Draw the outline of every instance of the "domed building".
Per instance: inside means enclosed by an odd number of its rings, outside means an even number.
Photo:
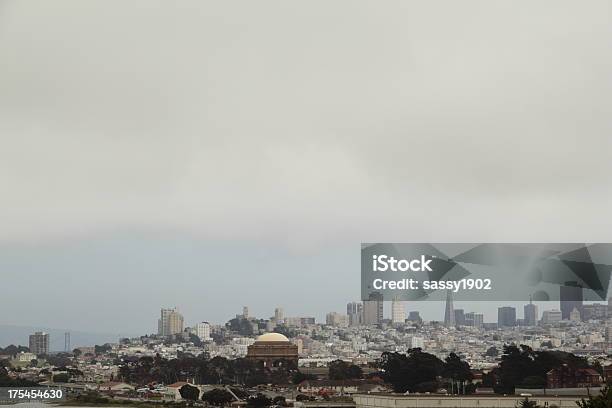
[[[278,367],[282,365],[288,365],[297,368],[298,358],[298,346],[290,342],[287,337],[279,333],[267,333],[259,336],[253,344],[248,346],[247,351],[247,359],[262,362],[264,367],[271,368]]]

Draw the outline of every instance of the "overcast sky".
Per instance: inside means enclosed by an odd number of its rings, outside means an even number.
[[[359,242],[475,242],[498,241],[611,242],[612,202],[612,7],[609,1],[300,1],[58,1],[0,1],[0,274],[2,281],[0,324],[40,325],[84,330],[153,332],[161,306],[179,306],[189,324],[204,320],[224,322],[249,304],[254,314],[268,318],[279,305],[290,315],[316,315],[345,310],[345,302],[359,298]],[[443,308],[430,302],[422,308],[427,318],[441,319]],[[496,309],[478,305],[490,318],[494,320]]]

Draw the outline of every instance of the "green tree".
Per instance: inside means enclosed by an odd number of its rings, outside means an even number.
[[[330,380],[358,379],[363,377],[363,373],[361,368],[353,364],[350,364],[341,360],[335,360],[329,363],[329,373],[328,375]]]
[[[434,355],[423,352],[420,348],[408,349],[407,354],[402,354],[395,352],[383,352],[377,366],[381,369],[384,381],[392,386],[394,391],[399,393],[423,391],[421,390],[430,391],[437,389],[437,378],[442,372],[444,367],[444,363]]]
[[[110,344],[106,343],[106,344],[99,346],[101,345],[95,345],[94,348],[95,354],[104,354],[112,350],[112,346]]]
[[[68,382],[70,378],[68,374],[66,373],[61,373],[59,374],[53,375],[53,382],[60,383],[66,383]]]
[[[462,361],[458,355],[452,352],[446,357],[444,366],[443,371],[443,376],[447,378],[462,381],[470,381],[474,378],[469,365],[466,361]]]
[[[190,333],[189,336],[189,341],[193,343],[195,347],[202,347],[203,344],[200,338],[196,335],[192,333]]]
[[[216,406],[222,406],[230,403],[234,399],[231,393],[224,389],[217,389],[219,388],[203,393],[202,397],[201,399],[211,405]]]
[[[241,317],[236,318],[232,319],[225,325],[232,331],[237,332],[242,335],[249,336],[253,335],[253,327],[250,321]]]
[[[612,408],[612,388],[605,386],[600,392],[600,394],[594,397],[590,396],[587,400],[583,399],[575,403],[581,408]]]
[[[293,384],[298,384],[306,380],[315,380],[316,376],[315,375],[302,373],[301,371],[297,371],[293,376],[292,381]]]
[[[495,391],[499,393],[513,393],[515,388],[520,385],[529,377],[539,377],[542,383],[546,377],[546,374],[552,369],[565,365],[575,369],[580,368],[588,368],[589,364],[585,358],[579,357],[567,352],[555,351],[534,351],[529,347],[522,344],[519,348],[515,345],[504,346],[504,351],[499,366],[494,371],[497,381],[495,385]],[[534,378],[530,378],[528,382],[532,383],[537,382]]]
[[[259,393],[247,399],[247,406],[250,407],[258,407],[256,408],[268,407],[272,404],[272,400],[263,394]]]
[[[184,384],[179,390],[179,392],[182,398],[189,401],[197,401],[199,397],[200,391],[198,388],[189,384]]]
[[[467,362],[461,360],[457,354],[451,352],[448,357],[446,357],[442,374],[444,378],[448,379],[450,384],[446,386],[455,393],[459,393],[459,394],[469,391],[464,386],[474,378],[469,365]]]

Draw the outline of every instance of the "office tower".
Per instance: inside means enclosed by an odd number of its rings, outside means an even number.
[[[466,325],[465,321],[465,317],[464,310],[462,309],[456,309],[454,310],[455,318],[455,324],[458,326],[464,326]]]
[[[377,325],[381,323],[383,319],[383,295],[377,292],[372,292],[369,297],[369,300],[362,302],[364,303],[363,310],[363,323],[366,325]]]
[[[161,308],[161,315],[158,321],[158,334],[162,336],[167,336],[177,334],[183,332],[183,317],[176,308]]]
[[[360,326],[363,322],[363,304],[356,302],[352,302],[347,304],[347,313],[350,326]]]
[[[278,307],[276,307],[274,313],[274,318],[277,323],[282,323],[284,319],[284,312],[282,308]]]
[[[70,332],[65,332],[65,338],[64,351],[68,353],[69,351],[70,353],[71,349]]]
[[[484,322],[484,318],[483,314],[482,314],[471,312],[465,314],[465,320],[466,326],[472,326],[477,328],[481,328],[482,327]]]
[[[248,306],[243,306],[242,318],[243,317],[245,319],[249,319],[249,311]]]
[[[447,290],[446,302],[445,306],[444,325],[446,327],[453,327],[456,325],[455,320],[455,316],[454,312],[453,303],[452,292],[449,290]]]
[[[530,296],[530,303],[524,306],[524,324],[527,326],[535,326],[537,325],[538,317],[538,306],[533,304]]]
[[[484,315],[479,313],[474,313],[473,316],[473,326],[477,328],[482,328],[484,324]]]
[[[404,302],[399,300],[393,300],[392,303],[392,323],[397,324],[401,324],[405,323],[406,316],[405,315],[405,309]]]
[[[498,327],[512,327],[516,326],[516,308],[507,306],[498,308]]]
[[[582,287],[578,283],[574,281],[568,281],[570,282],[565,282],[564,286],[560,286],[560,303],[561,315],[563,320],[569,320],[571,312],[576,309],[580,312],[582,311],[583,299]]]
[[[408,316],[408,320],[412,322],[416,322],[418,323],[422,322],[422,320],[418,311],[410,311]]]
[[[562,312],[559,310],[547,310],[543,312],[542,317],[542,323],[547,324],[559,322],[562,320]]]
[[[49,352],[49,347],[50,337],[48,333],[44,332],[36,332],[29,336],[29,348],[30,352],[39,355],[47,355]]]
[[[347,327],[348,325],[348,317],[347,315],[335,312],[331,312],[326,315],[326,324],[330,326],[337,327]]]
[[[193,329],[193,333],[203,341],[210,340],[210,324],[207,322],[203,322],[196,324]]]

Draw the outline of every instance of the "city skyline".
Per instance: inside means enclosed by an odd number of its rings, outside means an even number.
[[[524,318],[524,307],[531,304],[538,309],[536,322],[544,319],[544,312],[557,311],[561,310],[559,302],[533,302],[529,303],[521,302],[461,302],[453,301],[453,311],[462,310],[466,317],[475,313],[484,316],[483,324],[493,324],[498,323],[499,315],[499,308],[511,307],[515,309],[517,323]],[[440,301],[427,301],[427,302],[400,302],[404,304],[405,318],[409,319],[410,312],[418,312],[421,318],[427,322],[436,321],[444,325],[444,316],[446,312],[446,302]],[[247,306],[251,318],[267,320],[275,317],[277,308],[281,310],[285,317],[315,317],[317,324],[325,324],[329,313],[348,316],[347,303],[344,307],[329,311],[322,316],[309,313],[286,313],[287,308],[280,305],[271,308],[271,313],[261,312]],[[40,326],[30,326],[31,330],[43,331],[48,330],[55,330],[58,334],[51,337],[55,347],[50,348],[54,351],[61,351],[64,340],[63,334],[65,330],[86,333],[93,336],[97,334],[109,336],[107,332],[90,332],[76,328]],[[243,306],[237,306],[233,312],[228,315],[226,320],[216,321],[209,319],[205,316],[192,318],[181,315],[181,330],[175,330],[174,333],[182,331],[183,327],[195,327],[203,322],[222,326],[230,320],[243,312]],[[153,334],[160,334],[159,327],[160,322],[156,320],[155,325],[140,331],[135,329],[114,331],[117,333],[123,333],[107,337],[109,341],[116,340],[120,337],[128,337]],[[411,308],[410,305],[418,305],[422,303],[426,303],[431,307],[437,303],[439,307],[437,318],[434,311],[425,314],[418,308]],[[391,321],[393,312],[392,301],[383,301],[383,319]],[[176,310],[181,311],[181,307],[171,306],[163,306],[161,310]],[[584,302],[585,305],[597,303],[605,305],[609,302]],[[5,341],[0,346],[6,346],[16,341]],[[159,316],[159,308],[154,313]],[[358,304],[362,304],[362,301],[354,301]],[[26,338],[25,332],[20,336]],[[27,344],[27,339],[21,343]],[[484,309],[489,313],[483,313]],[[429,318],[430,314],[434,318]],[[152,318],[152,322],[156,319]]]

